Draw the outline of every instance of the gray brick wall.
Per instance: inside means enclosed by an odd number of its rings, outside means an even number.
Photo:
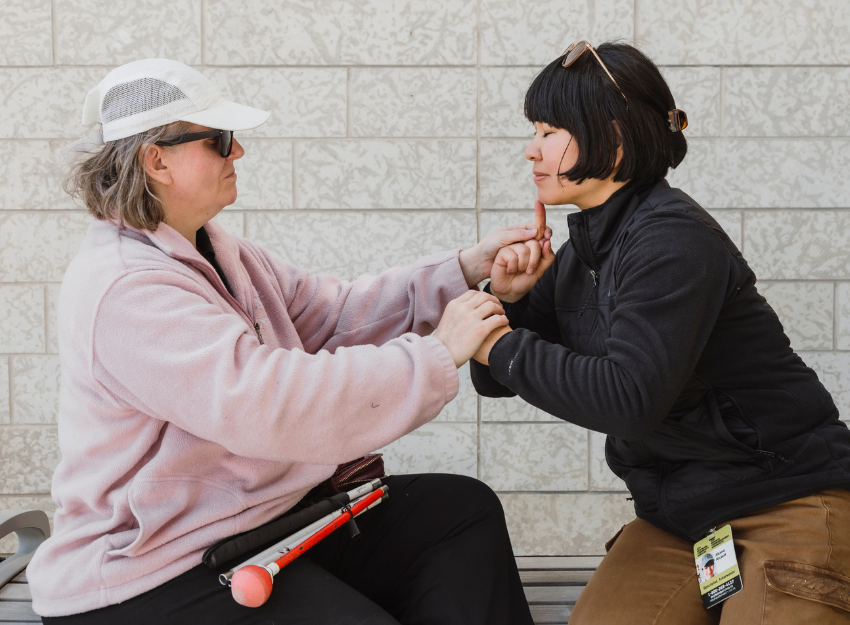
[[[440,249],[468,245],[497,226],[528,219],[535,191],[522,152],[532,130],[521,114],[522,94],[536,71],[576,39],[634,41],[661,65],[679,105],[689,113],[690,156],[669,178],[713,212],[758,273],[761,289],[782,318],[792,342],[832,392],[845,418],[850,417],[850,210],[850,106],[850,13],[845,0],[753,0],[340,0],[148,0],[143,4],[110,0],[0,0],[0,493],[0,508],[35,506],[50,510],[49,481],[58,460],[56,421],[59,372],[55,332],[57,286],[85,231],[89,217],[60,190],[61,169],[49,143],[81,136],[80,113],[85,93],[116,64],[159,55],[197,66],[230,97],[273,111],[270,122],[245,136],[237,203],[217,218],[228,230],[262,243],[288,262],[346,277],[378,271]],[[598,554],[609,535],[633,514],[620,481],[605,468],[601,436],[558,421],[516,400],[478,399],[463,369],[460,395],[436,420],[386,449],[391,471],[447,471],[480,477],[501,494],[518,554]],[[567,206],[549,210],[556,243],[565,240]]]

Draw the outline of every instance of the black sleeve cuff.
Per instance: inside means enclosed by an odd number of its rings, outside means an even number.
[[[528,330],[520,328],[507,333],[498,339],[491,350],[489,356],[489,368],[491,377],[499,384],[510,389],[511,372],[516,373],[514,369],[514,362],[525,338],[537,337],[534,333]]]
[[[513,392],[493,379],[491,372],[489,367],[474,360],[470,360],[470,369],[471,379],[476,392],[481,396],[494,398],[511,397],[516,396]]]

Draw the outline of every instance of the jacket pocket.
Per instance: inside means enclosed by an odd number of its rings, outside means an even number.
[[[713,391],[708,391],[697,405],[686,413],[676,416],[668,416],[654,432],[642,439],[656,461],[671,463],[711,462],[729,464],[745,463],[756,460],[762,460],[762,455],[754,448],[737,439],[729,430],[722,416]]]
[[[573,337],[588,336],[594,333],[598,325],[600,312],[596,303],[592,307],[588,307],[582,311],[570,308],[556,308],[556,318],[562,335]]]
[[[237,515],[245,509],[244,505],[229,489],[213,481],[200,478],[174,477],[160,477],[135,481],[129,491],[129,506],[139,528],[121,533],[121,538],[112,540],[112,549],[106,553],[110,556],[139,556],[204,526]],[[121,545],[129,540],[129,544]]]
[[[658,430],[659,437],[654,446],[658,459],[667,466],[666,475],[658,497],[664,505],[673,506],[705,496],[725,486],[759,477],[769,470],[769,461],[764,455],[735,437],[728,429],[719,409],[714,392],[710,390],[696,408],[676,419],[668,418]]]
[[[779,591],[792,596],[821,603],[850,612],[850,578],[831,570],[795,562],[777,561],[766,561],[763,568],[768,585]]]

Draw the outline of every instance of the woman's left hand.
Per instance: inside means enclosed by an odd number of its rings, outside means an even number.
[[[541,245],[551,238],[552,230],[545,225],[545,209],[540,202],[535,201],[535,224],[522,224],[511,226],[497,230],[489,234],[473,247],[460,252],[459,259],[461,268],[467,283],[471,287],[490,277],[494,261],[500,249],[514,243],[537,239]]]

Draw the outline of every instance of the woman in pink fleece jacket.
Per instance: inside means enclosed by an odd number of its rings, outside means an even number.
[[[62,377],[59,430],[62,459],[54,475],[55,534],[39,549],[28,570],[34,609],[49,623],[482,623],[531,623],[498,498],[479,481],[450,474],[388,477],[392,498],[359,519],[363,536],[354,541],[339,531],[278,575],[270,601],[256,610],[239,606],[200,560],[204,550],[218,540],[256,527],[286,512],[342,464],[384,446],[434,418],[459,390],[457,368],[469,359],[491,331],[507,322],[495,297],[470,289],[486,276],[500,246],[547,235],[529,226],[500,230],[469,250],[438,253],[405,267],[347,282],[288,266],[247,240],[231,236],[209,219],[237,199],[235,161],[245,153],[232,133],[262,124],[269,114],[226,101],[200,73],[174,61],[146,60],[114,69],[87,97],[82,121],[101,124],[99,132],[65,150],[76,159],[69,186],[96,218],[63,281],[57,314]]]

